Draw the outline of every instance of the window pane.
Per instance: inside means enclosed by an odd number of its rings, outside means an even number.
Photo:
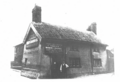
[[[94,52],[99,52],[99,48],[96,47],[94,48],[93,49]]]
[[[94,63],[93,61],[94,65],[94,67],[98,67],[102,66],[101,59],[94,59]]]
[[[80,63],[80,58],[69,58],[70,66],[71,67],[80,67],[81,66]]]

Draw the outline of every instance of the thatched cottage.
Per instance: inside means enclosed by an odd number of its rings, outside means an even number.
[[[23,51],[21,57],[18,58],[22,65],[22,69],[27,69],[32,70],[36,69],[40,73],[40,77],[44,77],[49,76],[55,72],[51,70],[53,62],[57,62],[62,63],[63,61],[69,65],[69,67],[67,70],[67,76],[69,77],[78,76],[86,74],[101,73],[103,73],[107,71],[107,58],[106,47],[107,45],[102,43],[97,37],[96,32],[96,25],[95,23],[91,25],[88,29],[88,32],[77,31],[66,27],[63,27],[49,24],[41,21],[41,7],[35,6],[35,7],[32,12],[33,17],[32,20],[33,20],[29,27],[24,39],[22,49]]]

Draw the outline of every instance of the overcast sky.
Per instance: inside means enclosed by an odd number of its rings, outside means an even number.
[[[32,19],[32,14],[31,12],[36,3],[37,5],[42,7],[42,20],[43,22],[47,22],[53,24],[64,26],[68,26],[74,29],[81,30],[86,30],[86,29],[92,22],[96,22],[97,24],[97,32],[99,37],[104,41],[113,46],[112,41],[113,43],[113,39],[110,38],[114,38],[114,34],[113,33],[114,29],[118,27],[119,26],[117,26],[119,22],[116,19],[119,17],[120,13],[120,7],[118,2],[114,0],[29,0],[31,1],[27,0],[2,0],[4,1],[0,1],[0,12],[1,10],[0,17],[0,24],[3,30],[2,32],[3,32],[2,34],[6,33],[9,34],[10,37],[8,37],[4,39],[8,40],[11,38],[12,43],[11,44],[15,45],[22,42],[23,39],[27,30],[29,23],[31,23]],[[109,37],[110,36],[112,37]]]
[[[108,44],[112,47],[114,47],[114,43],[115,37],[119,32],[118,27],[120,27],[119,21],[120,17],[120,9],[119,0],[118,1],[116,0],[0,0],[0,26],[1,30],[0,34],[1,38],[0,42],[2,47],[2,49],[6,50],[6,46],[9,50],[10,48],[20,43],[22,43],[24,37],[26,33],[27,29],[29,25],[32,21],[32,10],[35,5],[35,4],[42,7],[42,21],[45,22],[52,24],[63,26],[67,26],[77,30],[86,30],[88,27],[92,22],[96,22],[97,24],[97,34],[99,38],[101,38],[102,41]],[[12,49],[11,52],[13,51]]]

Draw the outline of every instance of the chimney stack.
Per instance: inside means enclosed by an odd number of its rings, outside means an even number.
[[[36,5],[35,6],[32,11],[32,21],[36,23],[41,23],[41,7],[40,7]]]
[[[88,27],[87,31],[91,31],[95,33],[96,35],[97,33],[97,27],[96,26],[97,24],[95,22],[93,23]]]

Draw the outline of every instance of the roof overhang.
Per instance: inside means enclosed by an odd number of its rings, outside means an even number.
[[[26,41],[30,31],[31,28],[35,34],[38,38],[41,43],[41,40],[42,38],[36,29],[35,28],[33,24],[36,24],[33,22],[31,23],[30,23],[26,34],[23,41],[23,43],[24,45]]]

